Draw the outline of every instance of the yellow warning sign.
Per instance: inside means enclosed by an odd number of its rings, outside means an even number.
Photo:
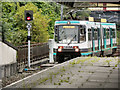
[[[107,22],[107,20],[105,19],[101,19],[101,22]]]
[[[93,17],[89,17],[89,21],[94,21],[94,18]]]

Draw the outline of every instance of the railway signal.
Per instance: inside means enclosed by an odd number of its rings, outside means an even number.
[[[24,14],[25,12],[25,21],[32,21],[33,19],[33,11],[31,10],[25,10]]]
[[[27,20],[27,26],[26,26],[28,30],[28,34],[27,38],[28,42],[28,66],[30,69],[30,39],[31,41],[30,31],[31,27],[32,27],[29,21],[32,21],[33,19],[33,11],[31,10],[25,10],[24,13],[24,18],[26,22]]]

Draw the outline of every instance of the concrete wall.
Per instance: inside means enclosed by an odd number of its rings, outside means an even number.
[[[6,44],[1,41],[0,42],[0,90],[2,87],[2,78],[7,77],[14,75],[17,71],[17,64],[16,59],[17,51],[12,47]]]
[[[16,59],[17,51],[12,47],[11,47],[8,45],[0,41],[0,79],[2,79],[2,78],[11,76],[17,72],[17,68],[16,70],[17,66],[17,61],[16,63],[17,57]]]
[[[0,66],[8,64],[16,63],[16,57],[17,51],[11,47],[10,47],[6,44],[4,44],[4,43],[0,41]]]

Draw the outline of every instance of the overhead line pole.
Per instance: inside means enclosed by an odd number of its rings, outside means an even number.
[[[61,20],[63,20],[63,5],[61,5]]]

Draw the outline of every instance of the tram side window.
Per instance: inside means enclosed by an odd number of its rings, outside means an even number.
[[[88,29],[88,41],[91,41],[92,40],[91,36],[92,32],[91,29]]]
[[[94,36],[95,34],[94,38],[96,41],[98,37],[98,33],[97,29],[94,29]]]
[[[106,29],[106,38],[109,39],[110,37],[110,30],[108,29]]]
[[[113,38],[115,38],[115,29],[112,29]]]
[[[80,41],[86,41],[86,29],[85,28],[81,28],[80,31]]]

